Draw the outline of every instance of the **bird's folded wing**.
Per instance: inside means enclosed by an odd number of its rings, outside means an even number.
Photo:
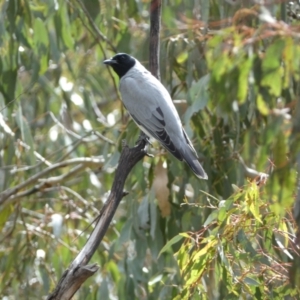
[[[184,140],[183,134],[181,132],[181,122],[175,107],[168,92],[165,88],[156,78],[149,74],[146,73],[133,74],[121,80],[120,87],[123,102],[129,113],[139,126],[139,127],[156,139],[179,160],[183,160],[180,147],[179,148],[178,140],[181,136]]]
[[[182,161],[183,159],[179,149],[176,148],[169,135],[165,128],[165,125],[161,124],[165,121],[157,119],[155,115],[152,115],[152,118],[140,120],[139,119],[136,115],[130,114],[133,119],[146,134],[150,134],[151,136],[152,137],[159,141],[164,147],[178,159]]]

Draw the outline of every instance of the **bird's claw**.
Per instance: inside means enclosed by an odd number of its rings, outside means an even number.
[[[144,148],[142,150],[146,156],[153,158],[155,156],[153,155],[148,153],[147,150],[147,146],[150,144],[152,147],[152,144],[150,142],[150,139],[142,130],[136,144],[143,143],[144,143]]]
[[[137,142],[138,143],[142,141],[143,141],[147,144],[150,144],[152,147],[151,141],[150,143],[150,138],[142,131],[141,131],[138,139]]]

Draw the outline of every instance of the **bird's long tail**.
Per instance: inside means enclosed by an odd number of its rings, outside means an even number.
[[[183,156],[184,161],[187,163],[197,177],[201,179],[208,179],[208,177],[202,166],[198,160],[194,152],[189,148],[185,153]]]

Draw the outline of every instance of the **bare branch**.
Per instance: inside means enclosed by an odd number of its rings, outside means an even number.
[[[2,114],[0,112],[0,127],[2,127],[6,133],[10,135],[11,137],[15,137],[15,133],[11,129],[6,123],[4,119]],[[33,151],[33,153],[36,157],[38,159],[42,162],[40,163],[44,163],[48,166],[52,164],[45,158],[37,152],[35,151]],[[20,139],[18,139],[17,142],[23,147],[27,150],[31,149],[30,148],[30,146]]]
[[[67,173],[59,176],[52,177],[45,179],[39,179],[40,183],[36,185],[30,189],[24,191],[10,197],[7,203],[11,204],[15,202],[18,199],[27,196],[31,195],[39,191],[45,191],[45,188],[49,188],[49,186],[53,186],[54,185],[63,183],[66,179],[70,177],[74,177],[74,175],[82,171],[86,167],[83,163],[79,165],[71,169],[72,170]]]
[[[151,0],[150,11],[150,46],[149,44],[150,52],[149,67],[150,71],[153,75],[159,79],[160,79],[159,63],[160,43],[160,37],[161,15],[161,0]]]
[[[63,129],[70,135],[77,139],[86,143],[93,142],[97,139],[92,137],[88,139],[81,136],[65,127],[54,115],[52,112],[49,112],[49,114],[52,119],[57,125]],[[97,136],[97,137],[102,139],[110,144],[114,145],[115,143],[111,140],[99,133],[95,131],[92,132]]]
[[[35,225],[32,225],[27,223],[25,224],[27,229],[27,230],[45,239],[46,238],[50,238],[53,240],[57,240],[55,241],[74,253],[78,252],[76,248],[69,245],[69,244],[58,238],[53,234]]]
[[[235,156],[244,168],[245,176],[251,179],[256,181],[257,185],[259,185],[260,186],[265,184],[269,177],[269,174],[262,172],[260,172],[247,166],[242,157],[237,153],[235,153]],[[271,169],[270,174],[272,171]]]
[[[131,148],[127,146],[123,148],[110,194],[105,204],[101,210],[97,223],[87,242],[84,247],[77,256],[63,275],[52,294],[48,296],[47,300],[61,299],[66,300],[71,298],[87,278],[91,276],[98,270],[98,266],[94,265],[87,265],[92,256],[97,249],[107,230],[119,204],[126,192],[124,194],[124,185],[127,177],[134,165],[144,157],[146,153],[145,151],[146,141],[142,139],[135,147]]]
[[[23,182],[12,188],[6,190],[1,193],[0,194],[0,206],[4,204],[5,203],[7,199],[16,194],[22,189],[37,182],[40,178],[53,171],[59,168],[65,167],[74,164],[81,165],[81,168],[86,167],[96,166],[98,168],[103,166],[104,161],[103,157],[99,157],[97,158],[76,158],[67,160],[62,162],[56,163],[29,178]]]

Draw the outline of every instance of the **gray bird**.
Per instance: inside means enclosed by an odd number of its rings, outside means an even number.
[[[198,178],[207,179],[207,175],[198,160],[197,154],[190,140],[182,126],[178,113],[167,90],[156,77],[154,77],[136,58],[124,53],[120,53],[109,59],[105,60],[103,63],[111,66],[120,78],[119,88],[121,93],[123,103],[130,115],[141,130],[147,135],[157,140],[172,154],[181,161],[184,160],[190,167]]]

